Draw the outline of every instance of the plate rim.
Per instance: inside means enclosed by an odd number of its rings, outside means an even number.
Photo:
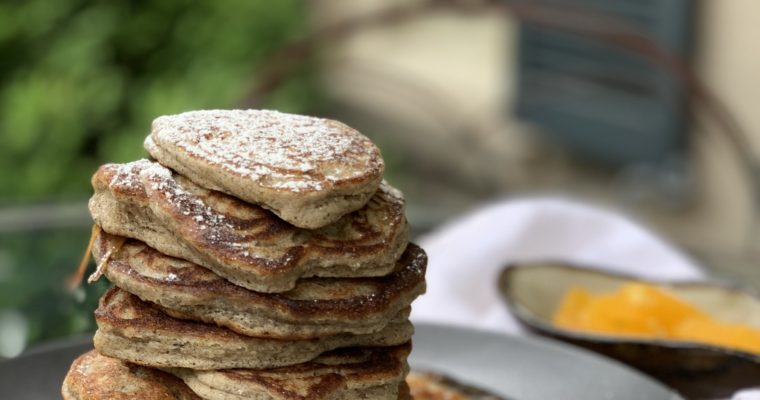
[[[516,334],[480,327],[472,327],[456,324],[448,324],[437,322],[420,321],[422,322],[414,322],[415,328],[442,330],[461,337],[474,334],[487,337],[498,342],[508,342],[518,345],[526,345],[539,348],[550,353],[562,353],[573,358],[580,357],[588,359],[594,362],[610,365],[618,369],[645,381],[649,384],[662,390],[669,395],[668,400],[685,400],[682,396],[675,390],[634,368],[628,365],[598,353],[554,339],[531,334]],[[469,380],[473,385],[489,385],[482,382]],[[412,370],[418,362],[412,361]]]

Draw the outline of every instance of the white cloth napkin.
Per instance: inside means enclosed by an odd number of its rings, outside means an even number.
[[[523,333],[497,293],[497,277],[504,266],[515,261],[546,260],[561,260],[588,266],[595,266],[649,279],[703,279],[704,275],[694,261],[661,238],[620,214],[565,199],[542,198],[504,201],[484,207],[454,221],[420,239],[419,244],[428,252],[429,262],[427,276],[428,292],[414,303],[412,319],[417,322],[425,321],[475,327],[513,334]],[[746,391],[735,396],[733,400],[760,400],[760,391]]]

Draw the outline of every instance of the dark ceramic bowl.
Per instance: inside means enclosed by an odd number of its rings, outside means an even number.
[[[561,340],[608,356],[636,368],[680,392],[688,398],[715,398],[728,397],[738,390],[760,386],[760,356],[747,352],[692,342],[591,334],[562,329],[552,324],[552,317],[565,294],[571,287],[582,287],[594,293],[612,292],[623,283],[633,281],[653,283],[669,290],[681,298],[699,307],[724,321],[744,323],[760,330],[760,299],[738,289],[719,284],[704,282],[673,283],[645,281],[627,276],[555,263],[526,263],[507,267],[502,273],[499,279],[500,292],[515,316],[525,327],[536,333]]]

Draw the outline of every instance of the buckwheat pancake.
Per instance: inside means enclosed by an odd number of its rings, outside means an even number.
[[[308,361],[327,351],[343,347],[366,346],[393,346],[409,341],[414,329],[408,320],[391,323],[378,332],[364,335],[340,334],[300,340],[287,340],[246,336],[215,325],[173,318],[135,296],[117,288],[112,288],[103,296],[94,314],[98,327],[94,340],[95,347],[103,354],[146,366],[157,367],[177,367],[198,369],[255,368],[269,368],[296,364]]]
[[[502,397],[493,394],[481,389],[464,384],[444,375],[435,373],[413,371],[407,376],[406,381],[410,388],[411,395],[414,400],[507,400]]]
[[[190,261],[210,269],[236,285],[260,292],[281,292],[293,289],[297,279],[310,276],[333,277],[382,276],[391,273],[408,242],[408,228],[404,214],[404,201],[401,193],[384,183],[364,208],[345,216],[333,224],[316,230],[307,230],[294,227],[263,208],[216,191],[206,190],[155,162],[142,160],[126,164],[108,164],[99,168],[92,180],[95,193],[88,204],[95,223],[108,233],[138,239],[163,253]]]
[[[153,158],[206,188],[224,192],[249,202],[261,205],[295,226],[312,229],[318,228],[334,222],[344,215],[360,208],[371,198],[381,182],[384,165],[379,149],[367,138],[355,130],[337,121],[265,110],[201,110],[156,118],[144,145]]]
[[[406,318],[409,304],[426,289],[424,278],[427,259],[423,250],[411,243],[397,263],[394,272],[387,276],[367,278],[308,278],[300,280],[294,290],[283,293],[259,293],[236,286],[207,269],[187,261],[165,255],[139,241],[116,236],[100,231],[96,236],[92,252],[98,264],[111,251],[104,268],[106,277],[117,286],[145,300],[159,305],[166,313],[179,318],[198,320],[223,326],[244,335],[295,339],[342,333],[365,334],[380,331],[393,319]]]
[[[72,364],[64,380],[62,388],[62,395],[64,400],[203,400],[197,395],[181,380],[169,373],[128,363],[120,360],[101,355],[97,351],[93,350],[77,358]]]
[[[185,369],[168,369],[167,371],[182,379],[196,393],[209,400],[242,400],[251,399],[284,400],[354,400],[358,399],[373,400],[408,398],[408,389],[404,382],[408,367],[406,360],[412,345],[408,343],[400,346],[388,348],[364,348],[342,349],[325,354],[310,362],[292,366],[267,370],[248,370],[242,369],[214,371],[197,371]]]

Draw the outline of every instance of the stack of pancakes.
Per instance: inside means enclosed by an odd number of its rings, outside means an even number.
[[[402,194],[382,180],[384,164],[377,147],[360,133],[337,121],[259,110],[218,110],[190,112],[156,119],[144,146],[153,159],[101,166],[92,179],[95,192],[89,207],[96,225],[92,251],[99,269],[115,286],[102,297],[95,315],[98,328],[94,338],[95,349],[74,362],[62,386],[64,399],[158,398],[163,399],[396,399],[410,396],[405,381],[413,328],[408,319],[411,302],[425,290],[426,253],[409,241]]]

